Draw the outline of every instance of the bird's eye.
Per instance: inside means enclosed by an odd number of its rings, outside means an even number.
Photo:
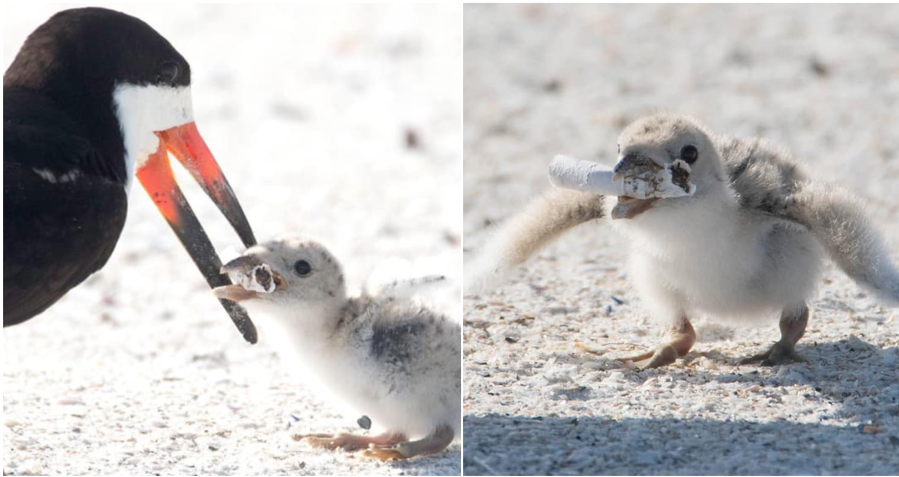
[[[296,273],[300,276],[305,276],[311,273],[312,268],[309,262],[305,260],[298,260],[294,265],[294,269]]]
[[[166,61],[162,66],[157,76],[157,83],[174,83],[178,76],[180,71],[176,62]]]
[[[688,145],[683,147],[680,154],[680,158],[689,164],[693,164],[698,158],[698,151],[696,147],[692,145]]]

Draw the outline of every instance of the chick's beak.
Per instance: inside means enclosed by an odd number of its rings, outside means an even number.
[[[623,219],[632,219],[642,213],[652,208],[657,200],[657,198],[645,199],[638,199],[626,196],[620,196],[611,213],[612,220]]]
[[[257,298],[259,294],[254,291],[246,289],[239,285],[232,285],[228,285],[214,288],[212,291],[217,298],[234,302],[239,302]]]

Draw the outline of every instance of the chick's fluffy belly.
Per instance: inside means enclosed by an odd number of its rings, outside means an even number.
[[[262,340],[271,343],[283,361],[297,373],[299,384],[313,389],[329,403],[338,403],[349,420],[365,414],[371,418],[373,428],[381,431],[400,432],[413,439],[429,435],[439,424],[448,424],[452,426],[456,436],[460,435],[461,411],[459,401],[459,381],[461,373],[457,347],[454,357],[452,349],[420,350],[415,359],[417,367],[413,375],[398,373],[387,364],[374,358],[371,352],[371,332],[333,334],[308,328],[285,326],[283,321],[297,318],[280,316],[278,309],[258,300],[244,303],[258,324]],[[364,322],[365,315],[356,319]],[[456,329],[455,334],[458,343],[459,333]]]
[[[710,206],[678,206],[677,202],[660,201],[656,206],[630,220],[612,220],[613,227],[627,238],[632,251],[628,256],[631,281],[643,297],[653,318],[666,322],[680,312],[702,312],[713,318],[735,323],[766,322],[777,317],[783,308],[797,305],[814,294],[820,276],[822,248],[806,231],[774,220],[747,218],[736,222],[731,219],[740,213],[728,207]],[[765,250],[789,250],[789,254],[766,255]],[[723,204],[706,200],[707,204]]]

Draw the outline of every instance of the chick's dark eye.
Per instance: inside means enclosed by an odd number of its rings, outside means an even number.
[[[180,69],[176,62],[166,61],[162,66],[157,76],[157,83],[174,83],[178,76]]]
[[[312,272],[312,268],[309,262],[305,260],[298,260],[294,265],[295,272],[300,276],[305,276]]]
[[[683,147],[680,154],[680,158],[689,164],[693,164],[698,158],[698,151],[696,147],[692,145],[688,145]]]

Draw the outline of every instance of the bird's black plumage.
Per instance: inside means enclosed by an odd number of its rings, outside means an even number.
[[[59,12],[30,35],[4,76],[4,169],[4,326],[18,324],[42,312],[106,263],[113,251],[125,222],[127,207],[125,148],[112,96],[117,83],[189,85],[191,73],[186,61],[167,41],[141,20],[108,9],[88,8]],[[171,75],[173,63],[178,75]]]
[[[101,156],[85,136],[77,123],[48,104],[46,99],[26,90],[4,88],[4,327],[17,324],[39,314],[105,264],[112,252],[125,223],[127,200],[123,179],[124,169],[118,170]]]

